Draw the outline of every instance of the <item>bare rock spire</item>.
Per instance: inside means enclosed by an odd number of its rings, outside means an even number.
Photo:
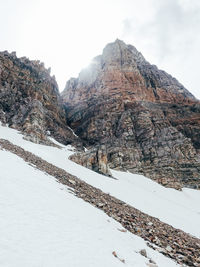
[[[98,56],[88,68],[82,71],[77,79],[73,79],[73,83],[68,82],[62,96],[66,111],[68,123],[85,143],[87,147],[93,149],[91,156],[87,152],[87,159],[93,158],[94,148],[98,151],[102,145],[106,146],[107,160],[109,167],[118,169],[127,170],[137,173],[141,173],[159,182],[164,185],[179,188],[183,185],[190,187],[200,187],[200,162],[199,158],[200,140],[200,103],[188,90],[173,77],[164,71],[158,69],[155,65],[151,65],[134,46],[126,44],[118,39],[113,43],[108,44],[104,49],[102,55]]]

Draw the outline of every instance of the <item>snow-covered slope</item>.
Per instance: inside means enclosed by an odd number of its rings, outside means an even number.
[[[67,187],[58,183],[55,179],[32,167],[15,155],[9,152],[0,150],[0,261],[0,266],[5,267],[92,267],[115,267],[124,265],[120,259],[125,261],[125,266],[145,267],[149,260],[138,253],[141,249],[146,249],[148,257],[154,260],[159,267],[169,267],[177,266],[173,261],[159,253],[147,247],[144,241],[140,238],[128,232],[121,232],[122,226],[101,211],[71,194]],[[13,130],[0,128],[1,135],[5,129],[9,135],[9,139],[15,138],[18,134]],[[30,143],[30,147],[41,148],[48,154],[49,152],[46,146],[36,146]],[[28,142],[24,142],[24,146],[28,147]],[[119,258],[114,257],[113,253],[114,251]]]
[[[27,141],[22,138],[22,135],[15,130],[5,127],[0,126],[0,137],[8,140],[39,156],[49,162],[61,168],[94,186],[99,188],[106,193],[108,193],[122,200],[140,210],[152,216],[159,218],[160,220],[195,236],[200,238],[200,209],[199,205],[200,201],[200,191],[189,189],[184,189],[180,192],[173,189],[165,188],[149,179],[144,177],[144,176],[127,173],[112,171],[113,175],[117,180],[98,174],[69,160],[68,159],[69,155],[73,153],[71,146],[66,147],[62,145],[62,149],[32,143]]]

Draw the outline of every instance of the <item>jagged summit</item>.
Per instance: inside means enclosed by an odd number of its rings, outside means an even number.
[[[129,65],[134,64],[134,61],[138,63],[147,63],[147,62],[143,56],[133,45],[129,45],[125,44],[122,40],[116,39],[116,41],[112,43],[110,43],[104,48],[102,57],[103,57],[105,61],[112,57],[115,59],[113,60],[119,60],[119,64],[120,62],[122,67],[124,65],[122,64]]]
[[[198,151],[200,144],[199,138],[200,132],[200,103],[186,88],[170,75],[150,64],[134,46],[125,44],[122,40],[118,40],[107,45],[100,56],[96,57],[88,68],[81,71],[78,78],[69,80],[62,94],[62,98],[65,105],[67,121],[75,132],[92,151],[74,158],[74,160],[93,169],[108,172],[106,166],[144,174],[168,186],[178,187],[182,184],[189,186],[198,186],[200,182],[200,163]],[[96,166],[101,162],[101,166]]]
[[[54,76],[51,78],[50,69],[45,68],[43,63],[38,60],[32,61],[25,57],[17,58],[15,51],[11,53],[5,51],[0,53],[0,121],[12,127],[22,131],[26,134],[27,138],[35,142],[41,142],[46,143],[48,142],[47,135],[51,135],[59,141],[65,143],[73,143],[77,139],[74,135],[71,129],[67,126],[64,111],[62,106],[57,83]]]
[[[67,103],[70,98],[73,104],[80,100],[84,101],[84,94],[86,102],[91,97],[93,98],[102,95],[112,95],[113,93],[119,97],[127,97],[126,101],[139,100],[143,101],[176,103],[178,102],[182,103],[183,101],[187,103],[196,101],[195,97],[181,84],[174,78],[164,71],[158,69],[155,65],[151,65],[134,46],[125,44],[122,40],[117,39],[115,42],[107,44],[103,51],[102,55],[95,57],[89,67],[81,71],[78,78],[69,80],[66,85],[65,89],[62,93],[62,97]],[[81,90],[81,96],[79,96],[80,91],[78,90],[74,91],[75,83]],[[92,90],[87,90],[89,86]]]

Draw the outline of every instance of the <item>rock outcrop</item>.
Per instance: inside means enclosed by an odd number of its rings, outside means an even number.
[[[97,152],[102,145],[106,146],[108,166],[115,169],[128,170],[135,173],[143,174],[167,186],[179,189],[183,186],[195,188],[200,188],[200,158],[199,154],[200,144],[200,102],[174,78],[170,75],[147,62],[140,52],[136,48],[117,39],[115,42],[107,45],[104,49],[102,55],[95,58],[90,66],[82,71],[77,79],[73,78],[68,81],[62,95],[65,106],[67,122],[81,139],[89,150],[95,148]]]
[[[107,147],[103,146],[98,149],[95,148],[88,151],[83,152],[79,152],[70,156],[69,159],[77,163],[78,164],[88,168],[94,171],[104,175],[109,176],[111,177],[112,175],[109,169],[108,165],[108,161],[106,148]]]
[[[59,141],[65,144],[72,143],[76,143],[78,138],[74,135],[72,130],[67,125],[64,110],[62,106],[57,84],[54,77],[50,77],[50,70],[45,69],[44,64],[37,61],[31,61],[25,57],[21,58],[17,58],[15,53],[9,53],[6,51],[0,53],[0,121],[5,124],[22,131],[26,134],[26,138],[32,141],[37,142],[49,143],[47,136],[50,135]]]

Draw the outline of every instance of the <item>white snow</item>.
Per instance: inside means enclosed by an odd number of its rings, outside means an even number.
[[[0,150],[0,261],[0,266],[5,267],[92,267],[115,267],[119,266],[138,267],[146,267],[149,260],[138,253],[141,249],[146,249],[148,257],[153,259],[159,267],[172,267],[177,266],[173,261],[159,253],[147,247],[145,242],[140,238],[128,232],[121,232],[122,226],[98,209],[69,193],[68,187],[58,183],[54,178],[32,167],[15,155],[6,151]],[[17,132],[8,130],[11,139],[17,136]],[[125,264],[113,256],[112,251],[115,251],[119,258],[125,260]],[[47,155],[49,151],[46,146],[35,146],[43,148]],[[24,141],[20,140],[20,144]]]
[[[15,130],[0,126],[0,137],[8,140],[39,156],[49,162],[63,169],[105,192],[110,194],[122,200],[140,210],[150,215],[160,219],[160,220],[195,236],[200,238],[200,205],[199,207],[200,199],[200,191],[184,188],[182,192],[172,189],[166,188],[141,175],[134,174],[115,171],[112,171],[113,175],[117,180],[109,178],[105,176],[96,173],[69,160],[68,157],[73,153],[73,148],[69,146],[67,147],[60,145],[62,149],[36,144],[26,141],[22,137],[22,135]]]

